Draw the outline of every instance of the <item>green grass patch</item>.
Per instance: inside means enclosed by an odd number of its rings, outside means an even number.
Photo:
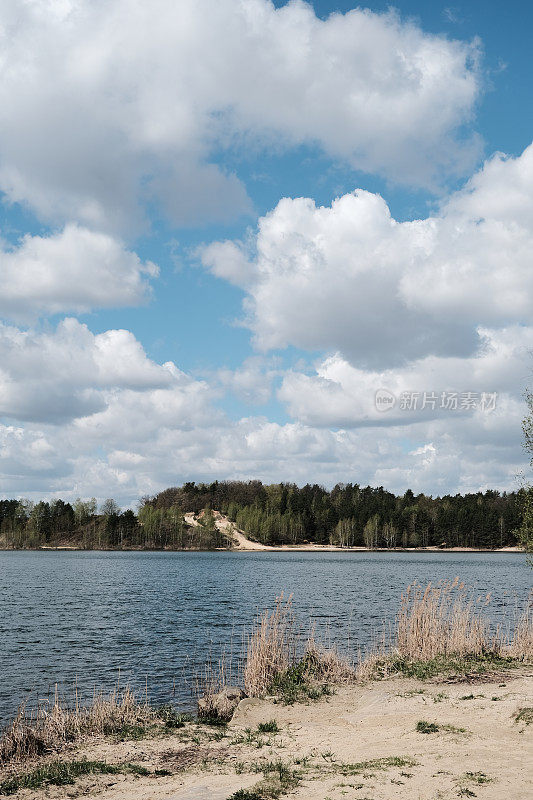
[[[270,740],[263,739],[259,729],[255,730],[250,728],[246,728],[243,733],[239,734],[232,738],[231,743],[233,745],[243,745],[253,746],[259,749],[268,744],[272,744]]]
[[[230,743],[234,745],[242,744],[255,747],[259,749],[267,745],[271,745],[273,741],[269,738],[262,738],[266,734],[275,734],[281,731],[275,719],[258,724],[257,729],[245,728],[243,732],[234,736]]]
[[[428,661],[414,661],[403,658],[393,658],[377,665],[378,677],[389,674],[393,671],[399,672],[408,677],[416,678],[420,680],[427,680],[442,674],[468,674],[475,673],[480,674],[497,669],[506,669],[519,667],[523,663],[514,658],[505,658],[488,653],[480,656],[466,656],[442,655]]]
[[[115,765],[100,761],[83,760],[79,761],[64,762],[58,761],[47,764],[32,771],[10,777],[0,783],[0,794],[7,795],[15,794],[19,789],[29,789],[33,790],[53,785],[60,786],[74,784],[77,778],[91,774],[133,774],[140,775],[161,774],[163,770],[153,774],[144,766],[133,763],[127,763]]]
[[[156,710],[157,717],[162,720],[167,728],[172,729],[176,729],[183,728],[186,723],[193,722],[194,718],[191,714],[179,713],[176,710],[171,704],[166,704],[158,707]]]
[[[126,723],[119,726],[113,725],[108,728],[104,728],[104,733],[119,740],[138,740],[149,737],[164,735],[168,734],[176,730],[184,728],[186,724],[194,721],[194,717],[190,714],[179,713],[170,705],[162,705],[154,710],[154,721],[150,724],[132,724]]]
[[[309,655],[299,662],[276,676],[269,688],[268,693],[277,697],[285,704],[289,705],[299,702],[307,702],[311,700],[317,700],[323,697],[333,695],[333,690],[326,684],[313,685],[312,680],[313,673],[315,666],[314,661]]]
[[[525,707],[520,709],[515,716],[515,722],[522,722],[528,725],[533,723],[533,707]]]
[[[464,734],[468,733],[467,729],[447,724],[439,724],[422,720],[417,722],[416,731],[420,733],[427,734],[437,733],[442,731],[445,732],[459,734]]]
[[[265,778],[250,789],[241,789],[230,796],[227,800],[278,800],[282,795],[286,794],[298,786],[300,779],[299,774],[282,760],[267,762],[260,762],[250,765],[241,765],[240,772],[262,772]]]
[[[394,768],[413,767],[419,763],[415,760],[407,757],[391,756],[353,763],[336,765],[336,770],[345,776],[358,774],[375,770],[384,770]]]
[[[493,781],[493,779],[482,772],[478,771],[479,772],[467,772],[462,776],[462,780],[467,780],[479,784],[485,784],[489,783]]]
[[[146,737],[152,729],[142,725],[125,724],[118,728],[116,726],[109,730],[103,730],[108,735],[112,734],[112,735],[119,740],[139,740]]]
[[[279,733],[280,729],[275,719],[273,719],[259,724],[257,729],[259,733]]]
[[[226,728],[228,724],[226,720],[223,720],[216,716],[202,716],[197,719],[198,724],[207,726],[211,727]]]
[[[440,728],[436,723],[432,723],[425,721],[418,721],[416,727],[417,732],[427,734],[435,733],[439,732]]]

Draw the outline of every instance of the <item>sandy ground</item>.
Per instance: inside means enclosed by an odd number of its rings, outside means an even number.
[[[306,704],[283,705],[270,700],[242,700],[227,730],[191,725],[168,736],[124,742],[97,741],[70,753],[64,758],[104,759],[110,763],[135,762],[152,769],[169,769],[170,776],[92,776],[79,779],[74,786],[54,787],[39,791],[20,791],[18,798],[61,798],[88,797],[106,800],[225,800],[238,789],[250,788],[263,777],[256,772],[263,764],[279,759],[300,773],[300,785],[286,796],[299,800],[449,800],[459,797],[477,797],[481,800],[530,800],[533,796],[533,726],[514,720],[518,709],[533,706],[533,673],[532,669],[495,674],[471,683],[418,682],[406,679],[390,679],[362,686],[341,687],[331,696]],[[279,726],[279,734],[257,734],[258,724],[274,719]],[[421,720],[437,723],[440,731],[428,734],[417,732],[416,725]],[[392,757],[403,758],[403,765],[393,766],[371,762]]]

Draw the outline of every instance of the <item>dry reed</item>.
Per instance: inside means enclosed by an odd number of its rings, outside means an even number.
[[[397,621],[397,635],[396,648],[400,657],[416,660],[427,661],[441,655],[478,656],[486,652],[490,652],[499,655],[502,647],[501,633],[498,628],[492,633],[489,618],[483,612],[490,599],[490,594],[475,603],[465,584],[456,579],[452,581],[444,581],[435,586],[430,583],[424,588],[417,584],[410,584],[402,596]]]
[[[473,659],[499,658],[526,661],[533,659],[533,617],[530,598],[525,611],[514,623],[509,619],[509,629],[505,630],[501,624],[493,624],[486,610],[490,602],[490,594],[476,598],[466,585],[456,578],[452,581],[443,581],[436,585],[429,583],[424,587],[416,583],[410,584],[402,595],[394,633],[382,636],[359,661],[357,672],[359,678],[367,679],[373,675],[378,667],[382,676],[395,672],[399,660],[406,662],[430,662],[435,659],[453,657]]]
[[[525,609],[519,617],[505,652],[511,657],[523,661],[527,661],[533,659],[533,591],[530,596],[529,601]]]
[[[140,726],[154,720],[156,714],[146,701],[140,701],[127,687],[121,691],[116,690],[108,696],[97,694],[89,705],[81,706],[77,703],[75,709],[70,709],[62,703],[57,694],[51,707],[42,704],[33,712],[28,712],[24,704],[20,708],[11,725],[5,730],[0,738],[0,768],[12,761],[18,761],[58,750],[67,743],[82,738],[96,735],[107,734],[122,730],[126,726]]]
[[[243,677],[245,693],[249,696],[259,697],[266,695],[275,677],[284,672],[296,661],[298,646],[298,640],[292,608],[292,595],[285,601],[282,594],[277,599],[273,611],[265,610],[258,619],[249,638]]]
[[[306,644],[304,659],[307,665],[307,675],[309,680],[324,684],[339,685],[348,684],[354,682],[356,676],[356,672],[353,664],[347,656],[342,655],[334,645],[326,646],[316,641],[313,630]]]

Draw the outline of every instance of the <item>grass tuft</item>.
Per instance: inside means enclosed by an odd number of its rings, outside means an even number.
[[[291,596],[286,602],[281,594],[277,599],[273,611],[265,610],[257,621],[248,642],[246,661],[244,669],[244,688],[247,696],[260,697],[265,695],[279,675],[285,674],[296,660],[296,653],[297,645]]]
[[[467,729],[447,724],[437,724],[432,722],[422,721],[417,721],[416,731],[422,733],[427,734],[436,733],[440,731],[457,734],[466,734],[468,733]]]
[[[516,723],[522,722],[528,725],[533,723],[533,707],[525,707],[520,709],[519,709],[514,718]]]
[[[457,577],[454,581],[444,581],[434,586],[430,583],[423,587],[416,583],[409,586],[402,596],[394,633],[383,636],[360,661],[357,673],[359,679],[379,679],[398,673],[421,680],[426,680],[441,674],[458,673],[464,675],[483,673],[491,670],[508,669],[533,660],[533,615],[531,603],[506,634],[501,626],[493,626],[486,609],[490,601],[490,594],[476,598]]]
[[[289,765],[280,760],[268,762],[260,762],[256,764],[244,766],[238,771],[261,772],[264,776],[263,780],[250,789],[241,789],[230,796],[227,800],[278,800],[282,795],[286,794],[298,786],[300,779],[299,774]]]
[[[417,732],[427,734],[435,733],[439,732],[440,728],[436,723],[431,723],[423,720],[417,722],[416,728]]]
[[[108,696],[95,695],[91,704],[70,709],[63,704],[57,695],[52,706],[43,705],[39,707],[36,713],[28,716],[24,704],[20,707],[18,713],[9,727],[5,730],[0,738],[0,765],[4,765],[11,761],[18,761],[42,755],[46,752],[59,749],[67,743],[92,735],[108,735],[113,734],[126,738],[141,738],[145,733],[146,727],[156,721],[157,713],[145,702],[139,701],[133,692],[127,688],[120,692],[117,690]]]
[[[486,784],[492,782],[493,778],[489,777],[484,773],[479,771],[477,772],[467,772],[462,776],[462,780],[467,780],[479,784]]]
[[[259,733],[279,733],[280,729],[275,719],[265,722],[259,724],[257,729]]]
[[[396,756],[389,756],[361,762],[343,764],[338,766],[337,769],[342,775],[347,776],[375,770],[384,770],[395,767],[400,768],[417,766],[418,762],[412,758]]]
[[[133,774],[145,776],[151,774],[149,770],[142,766],[134,763],[127,763],[115,765],[108,764],[103,761],[94,761],[83,760],[69,762],[57,761],[44,765],[30,772],[19,774],[6,779],[0,783],[0,795],[11,795],[22,789],[29,789],[33,790],[52,785],[62,786],[74,784],[76,778],[91,774]]]

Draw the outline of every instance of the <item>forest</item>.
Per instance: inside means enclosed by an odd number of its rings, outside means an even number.
[[[181,487],[167,489],[148,501],[156,508],[166,508],[174,505],[196,511],[208,507],[222,511],[252,538],[266,544],[295,544],[307,542],[327,543],[343,546],[365,546],[371,548],[444,546],[480,547],[492,549],[517,544],[514,532],[520,525],[524,490],[507,494],[492,490],[470,494],[438,497],[434,498],[408,490],[400,497],[382,488],[361,487],[357,484],[339,484],[329,491],[317,484],[300,487],[288,483],[264,485],[259,481],[239,482],[226,481],[207,484],[186,483]]]
[[[133,549],[208,550],[230,546],[227,538],[216,528],[213,511],[221,511],[252,539],[270,545],[316,543],[337,545],[342,547],[363,546],[370,548],[423,547],[475,547],[493,549],[516,544],[516,532],[520,526],[525,490],[509,493],[492,490],[462,495],[447,495],[435,498],[408,490],[400,497],[382,488],[362,487],[357,484],[339,484],[330,490],[315,484],[301,487],[291,483],[265,485],[259,481],[216,481],[209,484],[190,482],[141,500],[137,512],[121,509],[113,499],[108,499],[98,508],[95,500],[76,500],[73,504],[61,500],[33,502],[14,499],[0,501],[0,547],[7,549],[51,547],[75,547],[83,549]],[[184,512],[201,513],[200,526],[194,527],[184,521]]]
[[[0,500],[0,549],[33,549],[51,547],[86,549],[134,549],[209,550],[227,546],[226,542],[215,524],[214,515],[209,511],[203,514],[198,528],[187,525],[181,509],[176,506],[157,508],[150,502],[141,501],[137,514],[130,509],[123,511],[113,499],[106,500],[98,510],[95,499],[84,501],[78,498],[73,505],[60,499],[51,502],[43,501],[34,504],[26,500]]]

